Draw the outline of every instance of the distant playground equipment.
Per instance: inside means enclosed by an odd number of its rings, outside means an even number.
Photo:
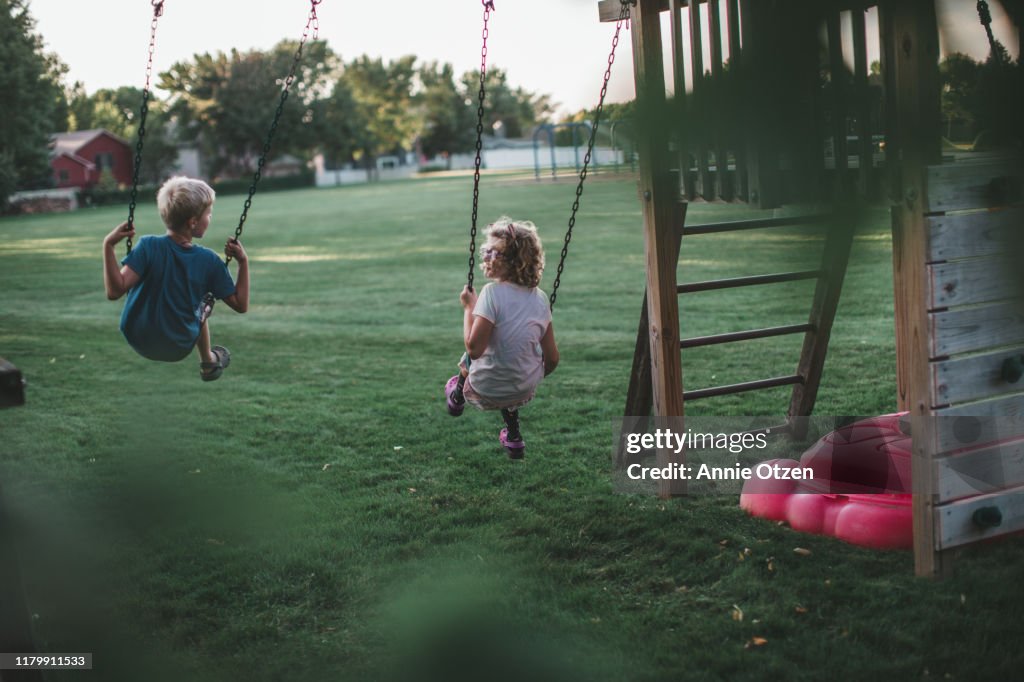
[[[572,143],[570,147],[573,155],[573,166],[577,175],[581,172],[580,142],[590,137],[593,126],[590,122],[570,122],[572,123],[544,124],[537,127],[532,135],[535,180],[540,180],[542,171],[542,138],[547,141],[551,180],[557,179],[560,153],[566,146],[558,147],[557,140],[559,131],[569,131]],[[610,163],[618,171],[620,164],[620,151],[615,144],[615,128],[622,121],[612,121],[611,126]],[[597,150],[591,149],[592,154],[593,172],[598,172],[600,158]],[[568,165],[563,160],[561,165]]]
[[[238,240],[241,236],[256,189],[262,175],[276,130],[302,57],[304,47],[310,36],[315,42],[318,38],[319,24],[317,8],[324,0],[310,0],[310,7],[305,26],[288,73],[282,82],[281,94],[264,142],[234,235],[234,240]],[[156,41],[156,31],[159,18],[163,15],[165,0],[151,0],[153,14],[150,24],[150,36],[142,100],[140,107],[138,134],[136,145],[128,218],[128,229],[134,229],[134,215],[137,202],[139,175],[145,136],[145,126],[151,94],[151,80]],[[132,238],[129,237],[126,242],[127,253],[132,251]],[[226,255],[225,262],[230,262],[231,257]]]
[[[914,429],[906,435],[893,414],[875,419],[873,426],[884,443],[886,482],[906,484],[907,462],[914,485],[908,508],[906,488],[872,494],[855,491],[841,497],[830,489],[751,497],[763,491],[749,490],[744,505],[754,511],[873,546],[905,546],[908,513],[917,575],[934,576],[951,570],[951,549],[1024,529],[1024,282],[1008,254],[1024,215],[1024,170],[1019,152],[980,153],[943,160],[938,90],[938,26],[933,2],[872,2],[849,11],[804,0],[767,5],[736,0],[640,0],[631,12],[638,111],[686,111],[679,100],[693,97],[716,115],[703,119],[678,119],[672,129],[646,125],[637,139],[647,281],[624,415],[682,418],[686,401],[780,386],[793,386],[785,426],[813,412],[852,239],[850,197],[867,197],[872,186],[887,188],[892,201],[898,409],[909,413]],[[700,234],[781,227],[788,219],[770,218],[685,227],[687,200],[746,202],[768,209],[799,200],[828,201],[841,208],[826,217],[798,219],[827,224],[821,267],[811,271],[747,275],[704,282],[676,283],[681,239]],[[765,285],[799,279],[816,280],[808,321],[687,339],[679,317],[680,295],[710,290]],[[805,335],[796,371],[738,384],[683,391],[682,357],[689,348],[785,335]],[[878,148],[868,103],[866,11],[878,12],[882,62],[885,149]],[[780,108],[789,137],[770,134],[765,86],[783,103],[806,102],[807,106]],[[671,63],[677,102],[667,107],[661,13],[669,13]],[[844,448],[826,438],[815,452],[826,462],[845,461]],[[844,65],[844,21],[852,28],[853,73]],[[604,0],[598,5],[602,21],[616,21],[619,2]],[[657,451],[658,467],[682,464],[682,458],[669,449]],[[770,69],[720,88],[729,75],[770,65]],[[660,481],[661,496],[684,493],[682,482]],[[828,91],[819,87],[823,53],[831,76]],[[832,168],[827,170],[823,142],[833,139]],[[712,63],[705,69],[703,44],[708,46]],[[984,1],[978,10],[988,33]],[[728,71],[722,43],[728,44]]]

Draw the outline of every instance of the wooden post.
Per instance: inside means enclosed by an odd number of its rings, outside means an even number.
[[[829,59],[829,66],[832,101],[831,131],[834,166],[834,178],[833,195],[840,199],[845,198],[848,179],[848,155],[846,130],[847,126],[845,87],[845,65],[842,52],[840,15],[838,11],[829,11],[826,21]]]
[[[730,69],[734,75],[731,87],[742,88],[743,79],[742,68],[742,58],[740,40],[740,11],[739,0],[727,0],[727,19]],[[729,141],[736,159],[736,167],[734,175],[733,196],[748,201],[748,180],[745,149],[747,142],[748,132],[745,126],[738,128],[734,127]]]
[[[698,101],[704,101],[700,98],[706,97],[704,90],[704,82],[702,38],[702,27],[700,19],[700,3],[696,0],[690,0],[689,5],[689,20],[691,55],[691,79],[694,97]],[[707,200],[714,200],[714,195],[709,172],[706,144],[702,140],[698,139],[695,146],[695,151],[697,170],[697,195]]]
[[[851,12],[853,35],[854,63],[854,96],[856,100],[856,116],[857,120],[859,165],[858,174],[858,192],[861,197],[867,197],[871,190],[871,179],[874,173],[873,158],[873,144],[868,82],[868,61],[866,43],[866,28],[863,10],[854,8]]]
[[[897,366],[897,394],[899,408],[920,417],[929,416],[928,374],[927,255],[927,236],[924,209],[927,204],[926,166],[941,161],[938,62],[938,32],[933,0],[909,0],[880,6],[880,20],[886,43],[884,53],[893,60],[886,64],[893,88],[886,93],[893,128],[887,131],[887,140],[898,140],[898,150],[888,158],[899,158],[896,193],[892,210]],[[936,551],[934,509],[936,497],[932,445],[915,430],[912,462],[915,569],[918,575],[933,576],[945,571],[944,558]]]
[[[749,107],[750,111],[742,112],[742,119],[751,133],[747,137],[745,153],[745,163],[747,175],[746,188],[748,200],[762,208],[773,208],[781,205],[781,189],[777,140],[771,135],[763,113],[758,111],[756,107]],[[747,68],[743,73],[744,98],[755,99],[761,95],[766,85],[753,77],[754,68],[762,75],[766,70],[764,61],[771,58],[771,44],[769,40],[776,25],[775,19],[762,3],[755,0],[740,0],[740,9],[743,19],[740,27]]]
[[[686,93],[685,74],[685,53],[683,49],[682,0],[670,0],[669,4],[670,20],[670,27],[672,35],[672,53],[674,96],[678,118],[676,124],[675,133],[678,144],[677,156],[679,169],[679,181],[682,194],[689,197],[692,189],[689,174],[689,155],[688,127],[682,115],[685,110]]]
[[[722,32],[720,8],[720,0],[708,0],[707,7],[709,18],[709,30],[711,66],[712,77],[714,84],[712,106],[715,111],[721,111],[726,105],[723,96],[723,85],[724,61],[722,43]],[[731,199],[730,184],[728,178],[728,154],[724,145],[723,122],[717,117],[712,126],[715,158],[714,198]]]
[[[653,406],[653,390],[651,352],[648,311],[648,295],[645,289],[641,310],[632,367],[624,411],[624,418],[636,417],[642,420],[636,424],[637,430],[647,427]],[[676,228],[673,252],[677,263],[687,205],[686,201],[679,201],[676,205],[675,228]],[[616,469],[624,466],[626,461],[625,442],[620,440],[616,447],[615,458]]]
[[[678,201],[677,183],[666,170],[667,147],[659,120],[666,108],[659,9],[657,0],[640,0],[631,13],[636,95],[644,134],[638,135],[640,166],[639,186],[643,212],[654,415],[660,417],[681,417],[683,412],[681,366],[680,362],[678,302],[676,288],[677,255],[674,251],[676,208]],[[680,491],[679,482],[662,481],[658,493],[665,498]],[[670,450],[658,450],[658,466],[664,466],[680,459]],[[651,123],[644,126],[644,117]]]

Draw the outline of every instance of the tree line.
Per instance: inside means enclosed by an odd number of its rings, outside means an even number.
[[[272,153],[308,158],[320,151],[331,165],[372,166],[377,157],[413,149],[427,157],[473,151],[475,146],[479,72],[456,73],[450,64],[418,59],[411,55],[388,61],[363,55],[346,61],[322,40],[307,43],[275,135]],[[140,177],[143,182],[158,182],[175,162],[179,142],[197,145],[213,177],[242,177],[254,171],[298,43],[287,39],[268,50],[203,53],[175,64],[154,76],[157,95],[150,103]],[[45,53],[25,0],[0,0],[0,74],[0,90],[7,112],[0,119],[0,203],[16,189],[50,186],[48,139],[52,133],[103,127],[131,142],[136,138],[142,90],[131,85],[87,93],[81,83],[66,84],[67,68],[56,55]],[[536,94],[510,84],[505,70],[491,67],[487,74],[483,129],[488,135],[500,128],[506,137],[520,137],[551,118],[556,108],[549,95]]]

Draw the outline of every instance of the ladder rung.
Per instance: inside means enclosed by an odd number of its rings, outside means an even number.
[[[829,217],[825,215],[806,215],[776,218],[769,218],[739,221],[733,221],[687,226],[683,227],[683,236],[737,231],[755,229],[817,223]]]
[[[677,286],[677,293],[689,293],[738,287],[813,279],[819,278],[824,273],[820,270],[807,270],[791,272],[711,280],[682,284]]]
[[[798,375],[783,377],[778,377],[762,380],[741,383],[688,391],[684,391],[684,402],[697,399],[732,394],[749,391],[803,383],[805,378]]]
[[[789,325],[745,331],[728,333],[683,339],[680,343],[681,349],[763,338],[813,331],[816,327],[809,323],[795,325]]]

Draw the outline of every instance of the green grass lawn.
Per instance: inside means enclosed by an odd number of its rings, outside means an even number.
[[[126,213],[122,208],[0,219],[0,352],[29,378],[27,406],[0,412],[0,482],[18,539],[38,650],[95,653],[94,671],[48,675],[49,680],[371,680],[380,679],[697,680],[1014,679],[1024,663],[1015,615],[1024,610],[1024,545],[1017,539],[964,551],[953,579],[937,582],[914,579],[910,553],[869,551],[746,517],[734,497],[709,496],[667,501],[611,492],[612,421],[621,416],[644,283],[640,208],[634,180],[596,176],[588,184],[554,317],[563,362],[523,414],[527,459],[509,462],[498,448],[499,416],[471,411],[456,421],[445,413],[441,390],[461,352],[461,312],[456,298],[466,276],[470,184],[466,178],[434,178],[391,184],[257,195],[243,238],[252,260],[252,308],[246,316],[219,305],[211,322],[214,341],[232,349],[232,365],[218,383],[200,383],[197,362],[153,364],[132,353],[117,331],[121,304],[104,300],[100,240]],[[895,409],[891,253],[886,210],[874,209],[856,239],[816,414],[878,414]],[[681,251],[680,281],[781,271],[813,263],[822,244],[818,232],[804,230],[688,238]],[[685,336],[806,321],[809,283],[684,296],[681,305]],[[481,222],[504,214],[533,219],[541,230],[553,276],[574,184],[494,177],[483,180]],[[800,348],[796,337],[696,350],[683,357],[684,383],[693,388],[792,373]],[[693,415],[784,415],[789,392],[781,390],[694,402]],[[233,230],[242,197],[220,198],[206,245],[217,248]],[[693,204],[689,224],[751,216],[745,206]],[[139,211],[140,233],[160,232],[154,206]]]

